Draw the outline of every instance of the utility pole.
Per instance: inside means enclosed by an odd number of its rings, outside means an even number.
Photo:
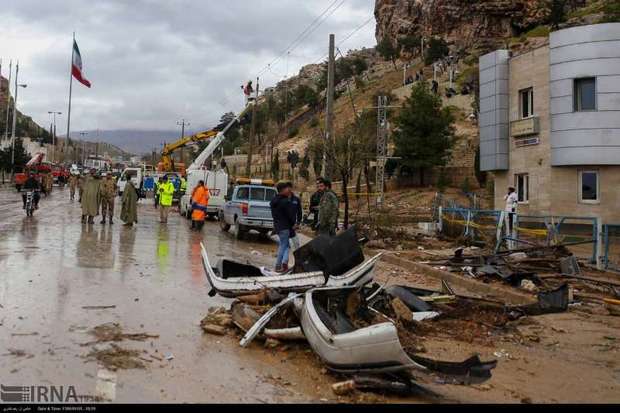
[[[379,194],[377,201],[378,208],[382,206],[384,201],[384,193],[385,167],[387,156],[387,137],[388,133],[387,124],[387,96],[379,96],[377,108],[378,112],[377,121],[377,150],[376,173],[376,184]]]
[[[332,177],[334,169],[334,161],[332,152],[334,145],[334,99],[335,77],[335,35],[330,33],[329,42],[329,49],[328,72],[327,87],[326,96],[327,100],[326,105],[326,125],[325,148],[323,158],[323,176],[329,179]]]
[[[19,87],[27,88],[27,84],[19,84],[18,82],[19,60],[16,66],[15,79],[15,83],[14,90],[15,94],[13,108],[13,120],[12,124],[11,147],[12,147],[11,152],[11,159],[12,171],[11,178],[14,174],[15,162],[15,148],[16,130],[17,110],[16,108],[18,95],[18,91]]]
[[[256,81],[255,98],[253,103],[251,128],[249,139],[249,146],[246,165],[246,177],[251,178],[252,155],[253,149],[253,143],[255,138],[256,128],[257,109],[259,93],[259,80],[258,76]]]
[[[85,166],[86,156],[86,142],[84,141],[85,137],[88,133],[86,132],[82,132],[78,133],[80,134],[82,142],[82,164],[83,168]]]
[[[10,103],[11,97],[10,90],[12,74],[12,59],[9,64],[9,74],[7,88],[7,96],[6,113],[5,128],[5,132],[4,134],[5,140],[8,140],[9,134],[9,125]]]

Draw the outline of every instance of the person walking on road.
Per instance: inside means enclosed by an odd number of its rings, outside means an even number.
[[[121,201],[121,219],[124,223],[124,226],[130,227],[134,225],[133,224],[138,222],[137,217],[137,212],[138,194],[131,180],[128,180],[124,190],[123,195]]]
[[[78,177],[77,186],[78,184],[79,193],[79,197],[78,202],[82,203],[82,198],[84,186],[86,178],[84,175],[80,174]]]
[[[318,231],[319,235],[324,235],[335,236],[337,227],[339,210],[339,201],[337,195],[331,190],[331,181],[324,178],[318,178],[319,186],[319,190],[324,193],[319,204]]]
[[[115,199],[116,193],[116,183],[114,177],[110,174],[103,173],[103,179],[101,182],[101,199],[100,197],[102,219],[101,223],[103,226],[106,222],[106,217],[109,217],[109,224],[113,226],[114,206]]]
[[[200,180],[197,186],[194,190],[191,197],[192,203],[192,215],[191,213],[192,224],[191,228],[201,231],[205,221],[209,198],[209,189],[205,185],[204,181]]]
[[[94,219],[98,214],[101,195],[101,182],[94,169],[92,169],[89,176],[85,180],[83,187],[81,206],[82,212],[82,223],[85,223],[94,224]]]
[[[278,237],[278,248],[275,269],[275,271],[282,274],[288,272],[288,266],[289,252],[290,248],[289,243],[291,232],[294,228],[296,221],[296,216],[290,200],[291,192],[291,188],[289,184],[284,182],[279,182],[276,187],[278,194],[270,201],[271,212],[273,219],[274,230]]]
[[[69,178],[70,196],[70,200],[74,202],[76,189],[78,185],[78,178],[75,174],[71,174]]]
[[[159,195],[160,219],[160,223],[167,223],[168,218],[168,214],[173,202],[173,198],[175,190],[174,184],[172,182],[171,176],[164,176],[164,182],[160,183],[158,191]]]

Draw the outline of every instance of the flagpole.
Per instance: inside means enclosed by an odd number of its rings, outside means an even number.
[[[74,53],[75,47],[74,49],[75,39],[75,32],[73,32],[73,41],[71,47],[72,50],[70,66],[70,74],[69,72],[70,77],[69,98],[68,108],[67,125],[67,129],[66,140],[70,139],[70,132],[71,112],[72,90],[72,78],[73,80],[72,69],[73,65]]]
[[[9,69],[9,73],[7,89],[7,100],[6,111],[5,132],[5,140],[8,140],[9,124],[10,102],[10,93],[12,74],[12,59],[10,60]]]

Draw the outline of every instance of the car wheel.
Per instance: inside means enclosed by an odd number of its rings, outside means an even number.
[[[238,240],[242,240],[246,231],[243,225],[238,224],[240,223],[235,223],[234,230],[233,230],[235,238]]]
[[[223,232],[227,232],[229,231],[231,226],[227,223],[226,222],[223,216],[223,214],[219,214],[219,219],[220,227]]]

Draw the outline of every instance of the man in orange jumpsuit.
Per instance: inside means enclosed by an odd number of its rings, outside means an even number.
[[[209,197],[209,190],[205,185],[204,181],[200,180],[197,186],[194,190],[192,194],[192,228],[201,231],[205,221]]]

